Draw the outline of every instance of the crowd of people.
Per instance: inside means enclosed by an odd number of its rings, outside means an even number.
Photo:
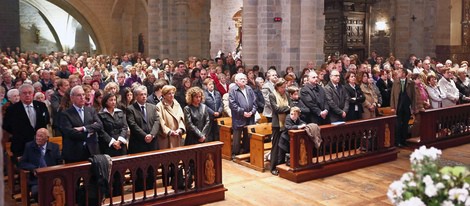
[[[356,55],[329,56],[325,63],[316,67],[313,62],[309,62],[298,74],[292,66],[282,70],[272,66],[263,73],[260,66],[246,67],[241,59],[222,54],[214,59],[199,59],[193,56],[186,60],[152,59],[140,53],[132,53],[108,55],[91,55],[85,52],[69,54],[61,52],[53,52],[47,55],[33,52],[23,52],[18,48],[14,51],[8,50],[0,53],[0,70],[1,78],[0,97],[4,119],[3,128],[11,137],[13,155],[21,157],[30,146],[26,147],[27,143],[45,135],[43,129],[40,135],[36,134],[39,129],[48,128],[48,136],[63,136],[62,158],[67,163],[87,160],[91,155],[102,154],[113,156],[170,148],[219,140],[216,118],[227,116],[232,117],[233,131],[232,155],[249,152],[249,137],[244,126],[253,124],[264,115],[273,126],[271,161],[271,173],[277,174],[276,165],[283,163],[290,144],[286,135],[287,129],[301,129],[311,122],[320,125],[344,121],[373,118],[379,115],[378,107],[390,107],[397,115],[396,146],[406,144],[408,121],[413,114],[426,109],[443,107],[470,102],[470,92],[468,62],[453,65],[449,59],[443,64],[430,57],[419,59],[413,54],[403,64],[393,56],[384,58],[372,52],[370,58],[362,60]],[[43,146],[36,140],[37,149]],[[141,181],[137,187],[144,186]]]

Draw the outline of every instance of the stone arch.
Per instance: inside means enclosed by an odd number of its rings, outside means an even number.
[[[103,26],[101,25],[99,21],[91,21],[94,19],[98,19],[88,8],[82,1],[76,0],[62,1],[64,0],[49,0],[50,3],[54,4],[62,9],[68,13],[72,16],[81,24],[83,28],[92,38],[96,45],[96,53],[109,53],[107,45],[105,41]]]

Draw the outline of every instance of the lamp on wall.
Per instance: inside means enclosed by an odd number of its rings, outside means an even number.
[[[376,35],[381,35],[385,36],[386,34],[386,30],[388,29],[387,25],[385,21],[378,21],[375,23]]]

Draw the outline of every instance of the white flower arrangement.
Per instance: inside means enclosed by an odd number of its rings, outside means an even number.
[[[411,154],[410,159],[412,172],[408,172],[402,175],[401,179],[391,183],[388,190],[387,195],[392,204],[400,206],[470,206],[470,173],[465,166],[445,167],[441,167],[438,163],[442,151],[432,147],[428,148],[422,146]]]

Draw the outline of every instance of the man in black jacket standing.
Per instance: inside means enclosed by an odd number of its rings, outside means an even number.
[[[11,149],[15,157],[19,157],[23,154],[26,143],[33,140],[37,130],[40,128],[47,128],[47,124],[49,124],[49,115],[47,107],[44,103],[37,101],[33,101],[34,89],[32,85],[29,84],[25,84],[19,87],[20,97],[20,101],[7,108],[2,126],[4,130],[11,134]]]

